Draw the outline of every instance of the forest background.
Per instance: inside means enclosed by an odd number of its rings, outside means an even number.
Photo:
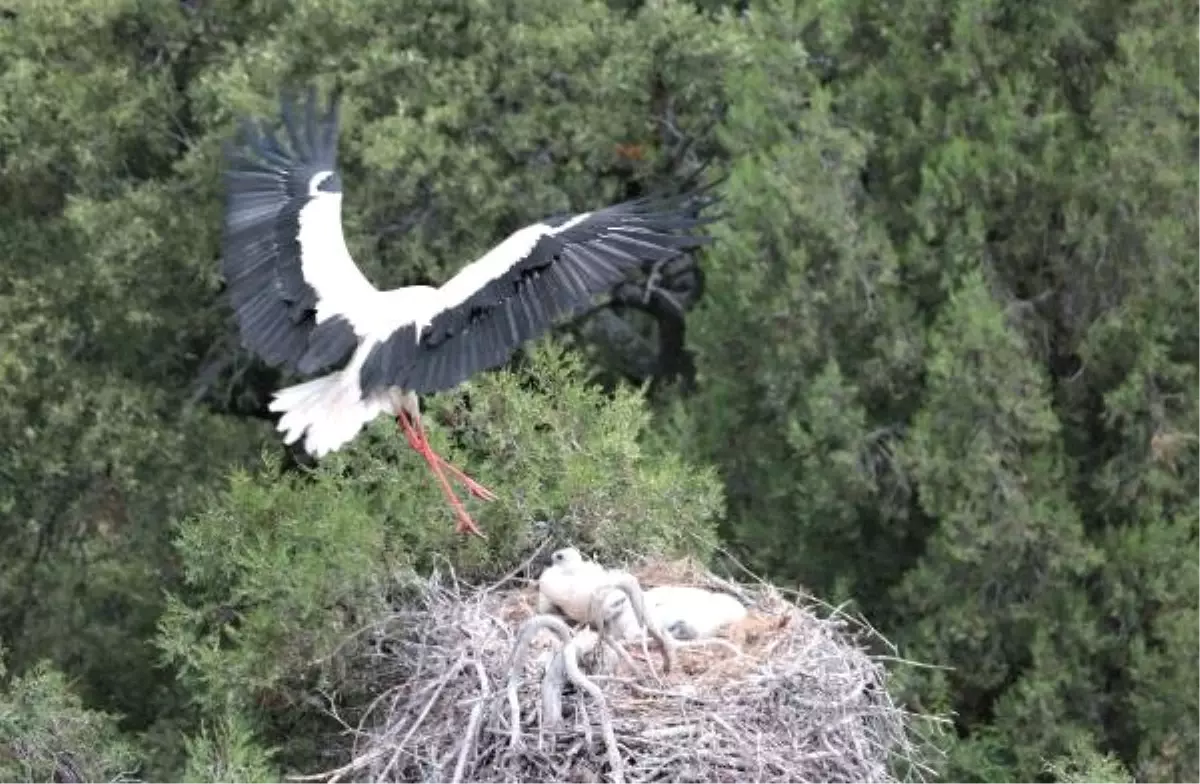
[[[314,697],[322,678],[311,666],[384,602],[388,575],[448,558],[467,577],[502,574],[542,535],[581,543],[595,552],[731,553],[762,575],[862,613],[909,658],[941,666],[896,671],[895,696],[915,711],[953,715],[940,771],[948,781],[1197,780],[1197,600],[1197,6],[1172,0],[833,0],[738,2],[544,0],[3,0],[0,20],[0,779],[48,780],[69,763],[88,781],[125,773],[163,780],[260,780],[314,767],[330,729]],[[316,469],[280,445],[265,404],[284,378],[241,351],[220,283],[221,149],[241,114],[276,117],[279,88],[335,82],[345,87],[341,150],[349,247],[377,286],[438,282],[518,226],[564,210],[584,210],[677,184],[702,161],[726,180],[714,247],[620,287],[608,301],[519,356],[511,367],[426,401],[435,442],[503,498],[472,509],[492,539],[461,544],[439,493],[390,423],[383,422]]]

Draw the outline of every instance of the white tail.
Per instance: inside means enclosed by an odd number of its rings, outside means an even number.
[[[385,409],[376,398],[363,399],[355,375],[336,372],[277,391],[269,407],[270,411],[283,413],[276,428],[284,434],[284,443],[292,444],[307,433],[304,448],[315,457],[320,457],[339,448],[354,438],[364,426]]]

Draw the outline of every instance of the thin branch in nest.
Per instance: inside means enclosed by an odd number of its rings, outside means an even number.
[[[542,718],[544,727],[552,731],[556,731],[561,727],[563,719],[562,706],[562,693],[566,684],[566,675],[565,652],[568,645],[564,649],[554,656],[548,665],[541,684],[542,710]]]
[[[567,676],[572,683],[589,694],[597,705],[601,730],[605,743],[611,775],[614,784],[622,784],[624,780],[623,766],[615,734],[610,707],[602,689],[580,671],[574,640],[564,647],[563,659]]]
[[[528,619],[521,627],[521,631],[513,648],[506,667],[507,675],[506,692],[510,711],[510,747],[515,749],[521,747],[520,726],[520,705],[518,687],[528,654],[530,644],[537,633],[543,629],[553,632],[564,646],[571,642],[572,633],[566,623],[556,616],[541,614]]]
[[[613,780],[616,784],[623,782],[622,764],[608,705],[602,690],[582,672],[578,660],[578,641],[564,622],[557,617],[543,614],[534,616],[525,622],[513,650],[508,671],[507,695],[510,708],[510,747],[516,749],[520,744],[520,708],[517,687],[532,640],[541,629],[548,629],[557,635],[564,646],[555,659],[562,664],[555,664],[553,660],[543,679],[543,716],[554,722],[561,721],[561,701],[559,697],[565,684],[560,680],[564,672],[568,681],[593,698],[599,708],[601,728],[606,747]]]
[[[594,642],[587,646],[587,650],[581,651],[581,641],[589,639],[577,634],[552,657],[543,676],[541,687],[542,703],[542,727],[555,732],[561,727],[563,718],[562,711],[562,695],[568,682],[574,683],[570,675],[572,671],[577,672],[580,678],[585,678],[579,664],[580,653],[590,652],[595,646]],[[601,672],[606,668],[601,664]]]
[[[477,741],[484,714],[484,705],[490,697],[491,692],[486,672],[477,661],[470,662],[477,674],[479,680],[481,696],[480,700],[472,707],[466,733],[463,739],[451,780],[451,784],[458,784],[463,781],[468,755]]]
[[[498,580],[482,589],[484,594],[494,592],[507,584],[519,575],[526,572],[528,568],[543,551],[550,542],[550,537],[542,537],[537,545],[521,564],[511,570]]]
[[[382,774],[386,778],[396,765],[402,752],[406,749],[408,743],[424,722],[447,684],[455,679],[468,663],[465,657],[459,660],[446,674],[437,681],[433,694],[424,705],[405,735],[397,745]]]
[[[740,658],[744,656],[743,651],[727,639],[716,637],[677,641],[675,644],[679,648],[718,647],[723,648],[732,653],[735,658]]]

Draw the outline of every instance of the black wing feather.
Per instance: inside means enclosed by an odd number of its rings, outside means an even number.
[[[560,319],[586,310],[595,296],[609,290],[644,262],[667,259],[709,243],[712,238],[693,234],[689,231],[713,219],[697,217],[698,210],[715,199],[701,200],[702,189],[670,199],[638,199],[600,210],[562,232],[544,235],[525,258],[456,307],[436,315],[415,344],[412,329],[406,329],[377,345],[365,359],[359,380],[364,391],[391,385],[424,394],[452,388],[476,372],[504,364],[519,345],[544,333]],[[546,223],[562,226],[568,218],[559,217]]]
[[[303,277],[298,239],[298,215],[308,200],[308,183],[314,175],[325,170],[336,172],[336,157],[339,93],[333,92],[326,116],[318,118],[316,90],[310,87],[302,116],[298,113],[294,96],[286,92],[280,99],[283,125],[291,149],[284,145],[275,131],[264,123],[258,126],[246,119],[242,123],[241,144],[227,149],[225,227],[223,237],[223,272],[244,345],[272,366],[286,366],[305,375],[320,371],[348,358],[358,344],[352,325],[345,318],[333,317],[318,325],[315,321],[316,292]]]

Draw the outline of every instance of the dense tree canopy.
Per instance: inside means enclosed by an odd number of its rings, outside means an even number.
[[[771,579],[854,605],[924,669],[902,670],[897,696],[915,710],[953,713],[942,774],[952,780],[1192,780],[1197,771],[1198,531],[1198,83],[1195,6],[1165,0],[732,2],[269,0],[49,0],[0,4],[0,560],[0,776],[45,781],[66,763],[93,780],[132,771],[153,779],[268,780],[317,765],[330,730],[313,705],[339,637],[386,601],[387,575],[445,560],[481,578],[510,570],[543,535],[613,553],[631,550],[712,554],[718,542]],[[472,511],[492,539],[458,544],[438,492],[387,421],[318,466],[279,445],[265,403],[285,378],[241,350],[220,281],[221,149],[241,115],[275,116],[280,87],[337,82],[345,89],[341,151],[349,248],[376,286],[439,282],[515,228],[548,214],[589,208],[681,183],[701,165],[726,178],[714,247],[617,288],[608,302],[461,390],[426,400],[433,438],[502,496]]]

